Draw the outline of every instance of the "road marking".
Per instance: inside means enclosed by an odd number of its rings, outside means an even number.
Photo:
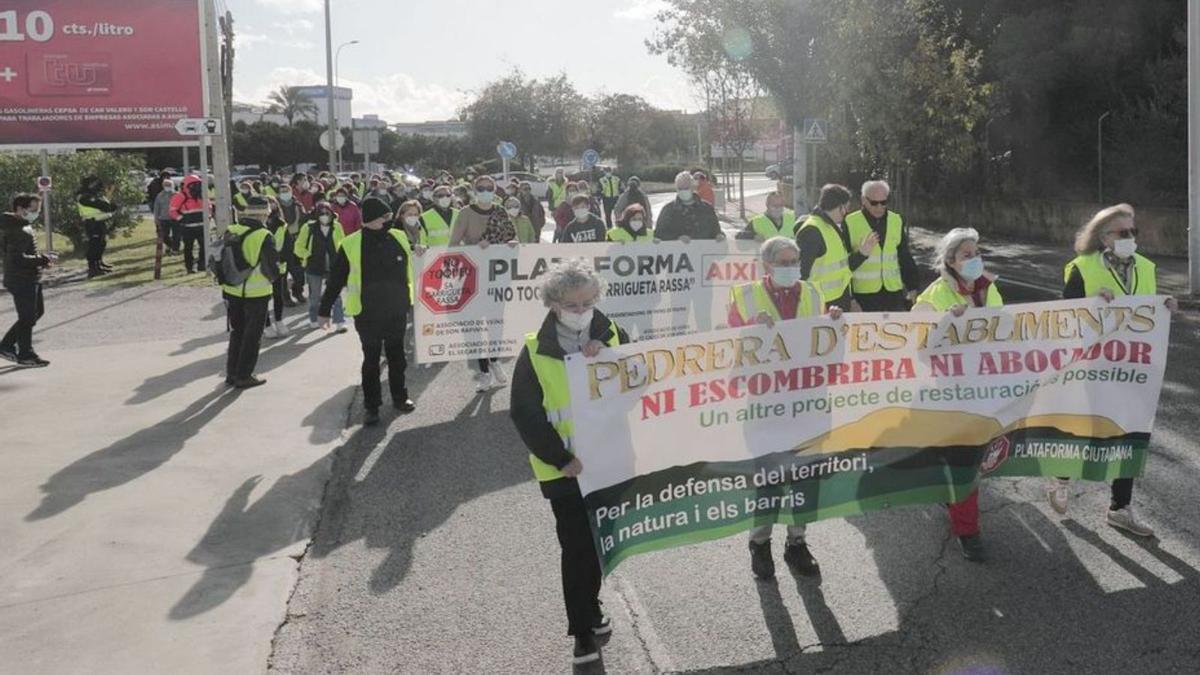
[[[652,665],[660,672],[673,672],[677,670],[673,665],[667,650],[654,628],[648,612],[642,602],[631,582],[626,581],[623,576],[614,573],[609,576],[609,580],[613,585],[618,597],[622,599],[626,605],[625,610],[633,620],[635,633],[640,636]]]

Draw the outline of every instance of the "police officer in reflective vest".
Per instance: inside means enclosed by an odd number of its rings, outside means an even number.
[[[843,185],[827,184],[821,190],[817,206],[800,227],[797,239],[801,254],[800,263],[802,277],[818,287],[827,305],[837,306],[845,311],[850,311],[852,296],[850,286],[853,268],[866,259],[865,255],[851,247],[848,233],[843,224],[851,199],[851,192]]]
[[[528,334],[514,369],[511,398],[511,419],[529,451],[529,460],[544,497],[550,500],[561,550],[562,587],[568,622],[568,634],[576,640],[572,659],[576,665],[600,659],[595,636],[611,632],[611,622],[604,614],[598,598],[602,575],[589,524],[589,515],[576,479],[586,468],[574,454],[572,412],[564,357],[578,353],[594,358],[605,347],[629,342],[628,335],[596,308],[600,295],[600,280],[590,265],[581,259],[567,259],[551,267],[541,281],[542,300],[550,310],[537,333]]]
[[[732,328],[762,323],[772,327],[776,322],[825,314],[825,305],[816,286],[800,279],[800,252],[794,240],[787,236],[775,236],[766,240],[760,248],[760,258],[766,273],[764,279],[730,288],[728,323]],[[809,551],[805,539],[805,524],[788,524],[784,558],[789,568],[802,575],[815,575],[820,573],[819,566]],[[749,547],[751,555],[751,570],[758,579],[769,579],[774,576],[775,568],[771,550],[772,524],[751,528]],[[832,319],[841,319],[842,309],[831,306],[828,313]]]
[[[601,198],[603,206],[606,227],[611,229],[613,226],[613,211],[622,192],[622,184],[620,178],[612,173],[611,167],[604,167],[602,176],[599,181]]]
[[[845,222],[851,244],[867,257],[852,271],[851,288],[854,299],[864,311],[907,311],[920,286],[919,271],[910,251],[906,228],[900,214],[888,209],[889,185],[880,179],[863,183],[861,194],[862,209],[847,215]]]
[[[116,212],[117,208],[109,199],[102,181],[98,176],[86,176],[77,195],[77,208],[87,242],[86,255],[88,266],[88,279],[112,272],[112,268],[103,261],[108,239],[110,223]]]
[[[381,357],[386,353],[392,406],[405,414],[415,410],[415,405],[409,397],[405,377],[407,363],[404,347],[406,325],[410,304],[408,269],[414,249],[402,227],[392,227],[393,214],[389,205],[378,197],[368,197],[362,204],[363,228],[343,239],[321,299],[319,314],[321,326],[329,329],[332,306],[344,288],[346,292],[343,300],[345,314],[354,318],[363,353],[361,374],[364,399],[364,425],[377,425],[382,401],[380,374]]]
[[[265,379],[254,376],[267,316],[268,305],[273,293],[274,280],[278,273],[279,256],[271,233],[265,225],[269,212],[269,204],[263,196],[253,195],[248,198],[237,223],[229,226],[227,233],[241,238],[241,257],[251,270],[244,282],[236,285],[222,285],[230,331],[226,369],[226,384],[242,389],[256,387],[266,383]]]
[[[458,209],[452,207],[453,195],[451,188],[446,185],[439,185],[433,189],[433,206],[421,213],[419,229],[419,243],[425,247],[438,246],[448,246],[450,238],[450,234],[458,215]]]
[[[1127,204],[1120,204],[1100,210],[1080,231],[1075,242],[1077,257],[1067,264],[1064,271],[1065,283],[1063,299],[1072,299],[1099,296],[1110,302],[1117,297],[1136,295],[1156,295],[1158,291],[1155,264],[1137,252],[1135,213],[1133,207]],[[1135,516],[1132,504],[1133,478],[1117,478],[1111,484],[1111,500],[1105,515],[1107,524],[1137,536],[1150,537],[1154,530]],[[1060,514],[1067,513],[1070,495],[1068,478],[1051,479],[1048,489],[1049,504]],[[1173,296],[1165,299],[1165,307],[1173,313],[1179,308]]]
[[[795,212],[791,209],[785,207],[785,201],[782,194],[778,192],[772,192],[767,196],[765,213],[758,215],[751,219],[746,229],[737,235],[737,239],[752,239],[762,242],[777,236],[795,237],[797,233],[797,224]]]

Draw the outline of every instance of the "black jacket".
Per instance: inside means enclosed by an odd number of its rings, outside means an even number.
[[[409,262],[408,257],[400,243],[389,232],[389,226],[375,231],[365,227],[360,231],[362,236],[361,269],[362,280],[361,299],[362,311],[355,320],[389,325],[406,320],[410,304],[409,298],[407,266]],[[349,276],[350,265],[344,244],[333,264],[319,307],[319,316],[328,317],[338,296],[346,284]]]
[[[527,348],[523,348],[515,364],[511,386],[510,416],[519,434],[531,453],[543,461],[559,469],[567,465],[573,456],[565,447],[558,433],[547,419],[543,401],[543,390],[535,372]],[[547,316],[537,334],[537,353],[563,361],[565,354],[558,342],[555,316],[552,310]],[[543,496],[551,499],[569,494],[578,490],[577,479],[563,478],[540,483]],[[589,331],[591,339],[607,343],[611,338],[611,320],[596,309]],[[630,343],[628,333],[617,327],[619,344]]]
[[[655,236],[662,241],[677,240],[683,236],[699,240],[713,240],[723,233],[713,207],[694,195],[692,202],[685,203],[677,198],[664,206],[655,222]]]
[[[607,231],[603,220],[589,213],[588,219],[584,222],[573,220],[555,235],[555,243],[601,243],[606,241]]]
[[[800,250],[800,265],[802,278],[808,280],[816,260],[826,254],[825,240],[817,227],[803,228],[806,218],[797,220],[797,231],[796,242]],[[856,269],[868,258],[850,244],[848,228],[844,224],[834,225],[849,256],[848,264],[851,271]],[[840,298],[826,298],[826,304],[837,306],[846,311],[850,311],[851,290],[849,286]],[[812,215],[817,216],[829,223],[835,222],[830,216],[820,209],[813,209]]]
[[[34,283],[39,280],[41,269],[49,265],[49,259],[45,256],[38,254],[34,237],[26,228],[28,224],[25,220],[10,213],[2,213],[0,217],[0,250],[2,254],[4,269],[2,283],[6,286],[13,284]]]

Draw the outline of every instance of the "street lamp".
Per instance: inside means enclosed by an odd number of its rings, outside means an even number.
[[[360,40],[352,40],[339,45],[335,51],[333,68],[334,70],[334,87],[336,87],[340,78],[340,71],[339,66],[340,52],[344,47],[359,44]],[[335,117],[334,122],[335,133],[340,133],[340,124],[336,117],[336,103],[332,109]],[[341,170],[342,158],[342,150],[339,146],[337,150],[337,158],[338,170]],[[332,87],[329,93],[332,101],[334,94]]]

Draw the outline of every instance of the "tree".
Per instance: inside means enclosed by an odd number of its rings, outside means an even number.
[[[316,104],[296,87],[290,87],[285,85],[268,95],[269,108],[267,112],[281,114],[287,119],[289,126],[294,124],[297,119],[316,119],[318,110]]]
[[[537,82],[526,78],[519,69],[515,69],[502,79],[487,84],[474,101],[467,105],[461,112],[467,122],[473,150],[494,157],[496,145],[503,140],[515,143],[523,160],[528,158],[544,131],[538,127],[537,111]]]
[[[642,97],[626,94],[599,95],[590,105],[588,117],[595,120],[594,131],[596,148],[615,158],[623,171],[635,166],[647,156],[651,118],[653,108]]]
[[[541,131],[534,140],[531,149],[534,153],[558,157],[564,157],[570,149],[570,144],[574,131],[578,127],[584,106],[581,105],[581,97],[564,74],[560,74],[539,82],[535,86],[535,99],[533,112],[535,125]]]

